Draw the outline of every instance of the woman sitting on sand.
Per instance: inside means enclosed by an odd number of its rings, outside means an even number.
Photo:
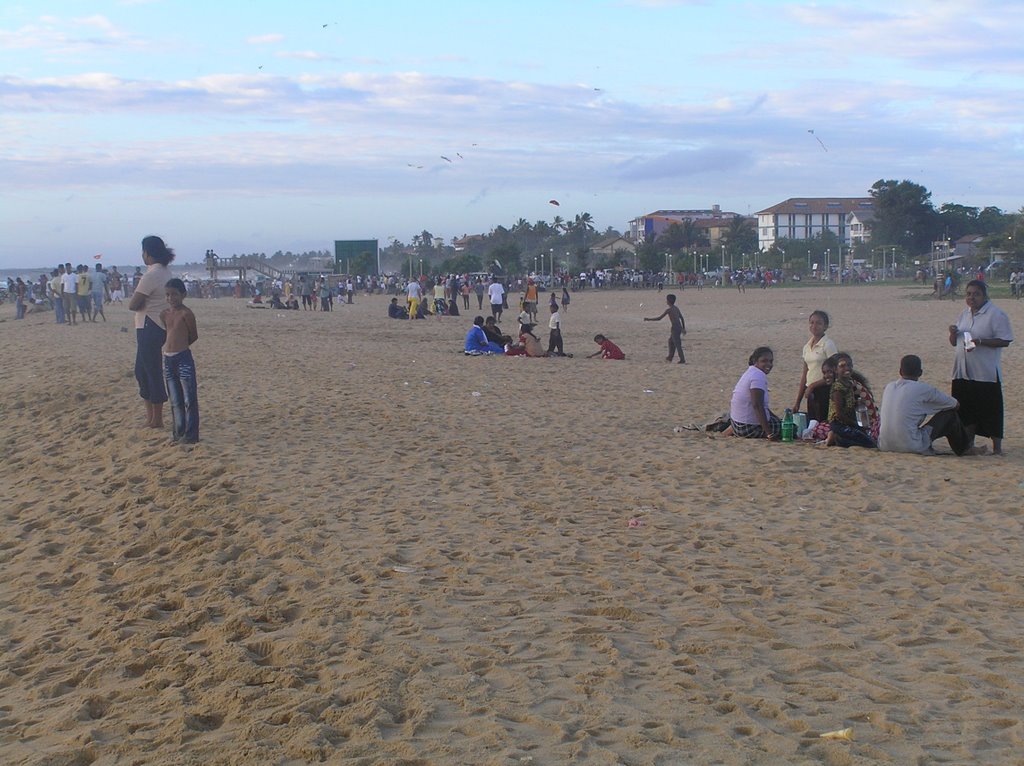
[[[547,357],[548,353],[544,351],[539,338],[533,334],[533,329],[534,325],[527,323],[522,326],[518,344],[509,347],[505,353],[510,356]]]
[[[816,421],[815,425],[822,423],[827,425],[831,387],[835,377],[835,361],[829,357],[820,366],[820,378],[806,387],[806,410],[808,422]]]
[[[467,355],[500,354],[504,354],[504,348],[488,340],[483,330],[484,319],[481,315],[474,318],[473,324],[467,333],[464,345],[464,353]]]
[[[485,334],[488,340],[497,344],[504,348],[512,343],[512,336],[502,334],[502,333],[493,316],[487,316],[483,328]]]
[[[866,378],[854,370],[853,360],[849,354],[839,352],[829,359],[835,364],[835,379],[831,385],[826,440],[826,445],[843,447],[858,446],[876,448],[880,423],[876,406]]]
[[[774,358],[772,350],[767,347],[757,347],[749,358],[747,369],[737,383],[732,394],[730,409],[730,425],[724,433],[747,438],[763,438],[771,440],[779,439],[781,432],[781,420],[769,410],[768,382],[767,376],[773,368]]]

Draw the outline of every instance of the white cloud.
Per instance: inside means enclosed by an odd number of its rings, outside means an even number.
[[[270,33],[261,35],[253,36],[246,38],[246,43],[253,45],[262,45],[280,42],[284,40],[284,35],[277,33]]]
[[[87,17],[65,20],[52,16],[41,16],[37,23],[23,26],[15,30],[0,29],[0,48],[15,50],[33,50],[41,53],[60,54],[78,53],[122,47],[138,47],[139,40],[122,30],[101,14]]]
[[[1024,5],[983,0],[934,0],[923,4],[880,4],[875,8],[851,4],[795,4],[787,6],[787,11],[794,20],[815,32],[806,42],[818,53],[830,57],[843,56],[855,61],[871,56],[911,62],[932,69],[960,69],[966,66],[981,66],[996,71],[1019,73],[1024,71],[1024,57],[1021,52],[1019,32],[1024,25]]]

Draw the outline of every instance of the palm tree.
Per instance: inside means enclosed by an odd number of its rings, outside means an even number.
[[[757,246],[757,235],[751,219],[738,216],[729,221],[728,227],[721,237],[721,244],[725,246],[726,250],[735,256],[745,252],[753,252]]]
[[[571,225],[572,231],[579,234],[582,248],[586,251],[586,241],[587,233],[595,230],[593,219],[590,213],[585,212],[576,215]]]
[[[561,232],[566,230],[566,223],[564,219],[560,216],[556,215],[553,219],[552,224],[552,229],[557,232]]]

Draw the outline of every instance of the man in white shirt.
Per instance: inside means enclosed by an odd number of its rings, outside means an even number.
[[[65,263],[65,272],[61,279],[61,298],[63,303],[66,323],[76,325],[77,302],[76,304],[77,284],[77,276],[70,263]],[[83,316],[83,322],[88,318]]]
[[[500,322],[503,311],[504,297],[505,291],[504,287],[496,277],[492,277],[491,282],[488,288],[488,294],[490,302],[492,315],[496,320]]]
[[[923,372],[921,360],[917,355],[906,355],[901,360],[898,380],[890,383],[885,387],[882,398],[878,447],[883,451],[934,454],[931,444],[936,439],[945,437],[956,455],[979,454],[986,448],[972,448],[973,435],[963,425],[957,411],[959,404],[953,397],[919,380]]]

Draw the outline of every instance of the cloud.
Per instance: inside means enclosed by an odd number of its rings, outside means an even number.
[[[1024,26],[1024,6],[1016,3],[992,2],[988,0],[934,0],[926,4],[905,4],[883,5],[876,9],[853,4],[791,4],[785,8],[791,19],[815,32],[808,39],[813,50],[831,57],[839,55],[862,61],[867,55],[909,62],[924,67],[938,69],[958,69],[975,66],[1006,73],[1024,73],[1024,58],[1020,54],[1019,30]]]
[[[23,26],[15,30],[0,29],[0,48],[12,50],[29,50],[52,54],[66,54],[92,52],[101,49],[130,48],[138,47],[142,44],[139,39],[123,31],[101,14],[68,20],[52,16],[40,16],[37,23]]]
[[[274,54],[275,58],[311,61],[315,61],[336,62],[342,60],[338,57],[313,51],[281,51]]]
[[[708,148],[706,149],[680,150],[654,156],[633,158],[621,164],[619,174],[622,179],[632,181],[690,177],[710,172],[717,173],[727,173],[743,167],[749,167],[755,158],[748,152],[732,149]]]
[[[266,34],[247,37],[245,43],[252,45],[265,45],[280,42],[284,40],[284,35],[277,33]]]

